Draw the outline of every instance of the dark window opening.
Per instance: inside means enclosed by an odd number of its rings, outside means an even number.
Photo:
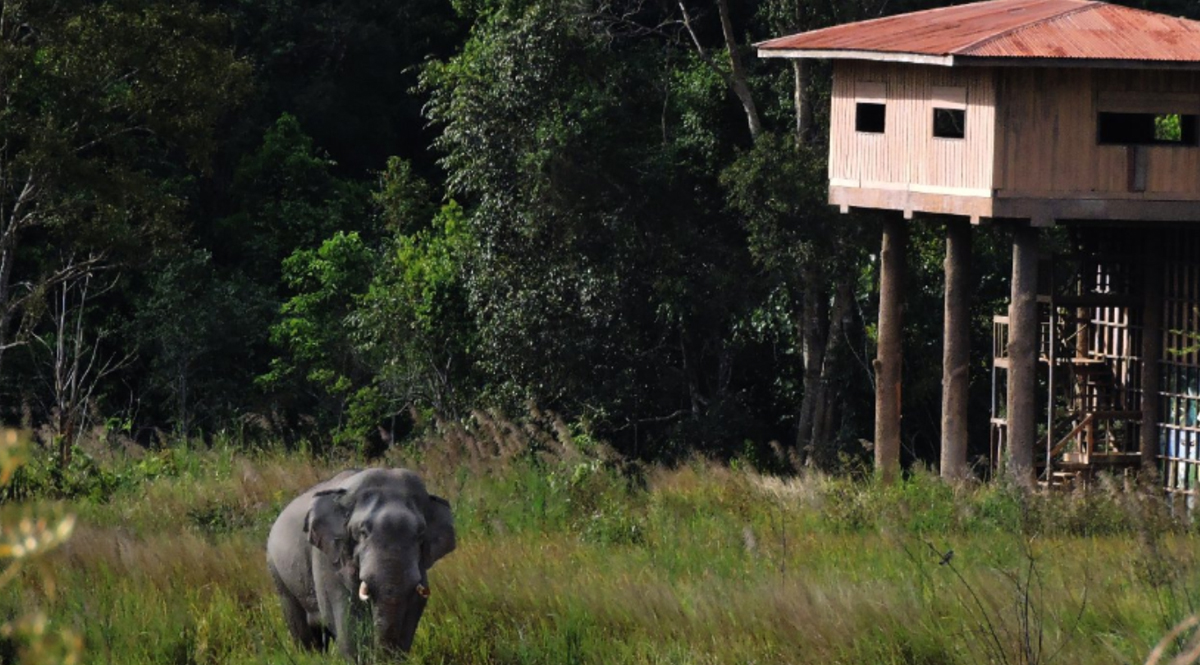
[[[938,138],[961,139],[965,138],[965,110],[957,109],[934,108],[933,125],[933,136]]]
[[[857,132],[878,133],[885,133],[885,123],[886,109],[885,104],[879,103],[873,103],[859,102],[856,106],[856,123],[855,127]]]
[[[1128,113],[1100,112],[1098,116],[1098,142],[1103,145],[1165,145],[1198,146],[1198,116],[1178,114]]]

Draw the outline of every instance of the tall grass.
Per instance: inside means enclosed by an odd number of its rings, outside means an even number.
[[[1143,663],[1165,632],[1198,609],[1197,540],[1188,521],[1173,515],[1167,501],[1109,484],[1070,494],[1028,496],[1000,485],[950,486],[919,470],[893,488],[816,475],[782,479],[700,461],[672,469],[631,466],[549,415],[519,425],[481,412],[469,426],[447,427],[413,448],[391,451],[386,463],[419,469],[432,489],[454,503],[460,546],[429,573],[434,591],[409,661],[416,664],[585,663]],[[83,491],[75,507],[81,526],[54,559],[60,591],[48,609],[54,619],[83,634],[88,661],[100,663],[337,663],[337,655],[300,653],[287,635],[264,567],[264,538],[275,515],[298,491],[356,460],[312,460],[271,452],[246,455],[220,450],[171,452],[106,463],[108,472],[136,477],[105,497]],[[15,612],[24,602],[23,592],[0,593],[0,612]],[[1163,663],[1188,646],[1183,638],[1164,645]],[[131,472],[162,464],[161,473]]]

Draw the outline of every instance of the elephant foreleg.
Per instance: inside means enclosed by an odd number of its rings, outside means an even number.
[[[358,654],[369,650],[373,642],[372,624],[369,611],[366,604],[356,599],[344,598],[339,602],[331,603],[332,622],[339,651],[351,662],[358,662]]]
[[[282,608],[285,622],[291,635],[303,648],[311,650],[322,650],[326,648],[328,643],[328,634],[322,629],[311,626],[308,617],[308,613],[301,604],[292,594],[283,583],[273,565],[269,565],[270,573],[278,594]]]

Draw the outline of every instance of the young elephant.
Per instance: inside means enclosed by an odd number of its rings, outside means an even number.
[[[348,470],[312,488],[290,503],[275,521],[267,542],[267,560],[290,632],[300,644],[310,649],[325,648],[329,637],[336,638],[340,652],[353,662],[356,656],[356,636],[362,627],[372,627],[379,644],[394,651],[408,652],[430,592],[426,571],[437,561],[455,548],[455,532],[449,502],[429,494],[417,473],[403,469]]]

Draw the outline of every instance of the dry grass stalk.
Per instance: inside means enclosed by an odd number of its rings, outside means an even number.
[[[1200,617],[1192,615],[1180,622],[1161,639],[1147,658],[1146,665],[1192,665],[1200,660],[1200,630],[1196,630],[1200,623]],[[1182,651],[1169,661],[1163,664],[1163,659],[1169,647],[1190,631],[1190,634]]]

